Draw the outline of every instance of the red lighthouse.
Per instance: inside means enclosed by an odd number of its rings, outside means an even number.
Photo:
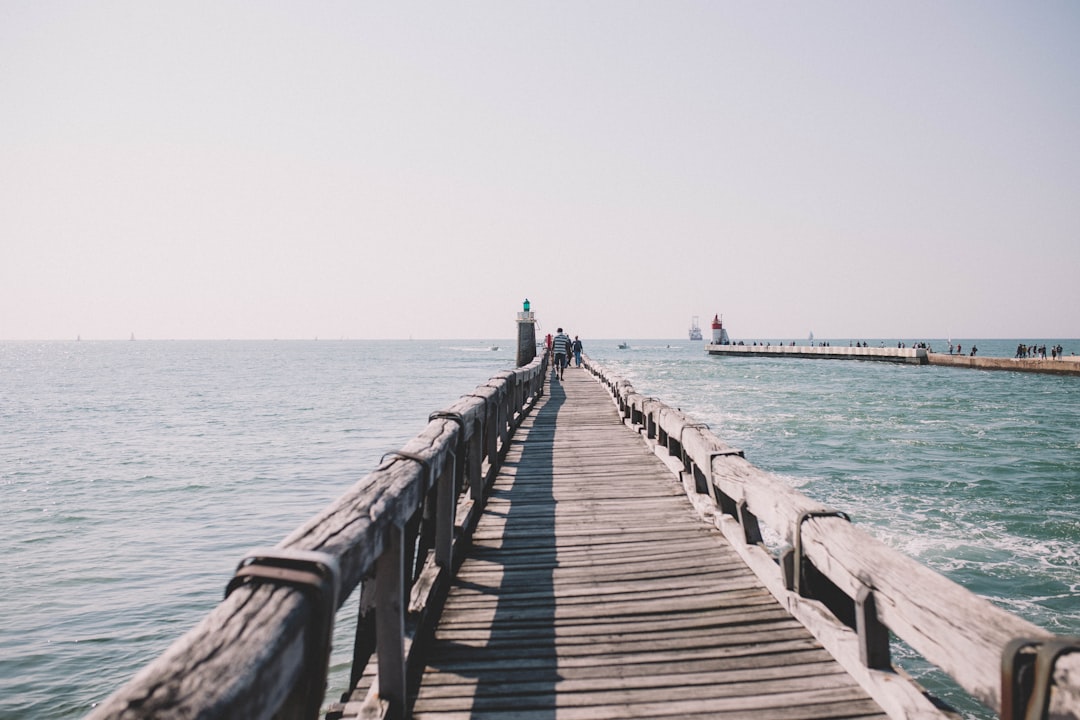
[[[730,345],[730,340],[727,333],[723,327],[722,321],[717,314],[712,321],[712,343],[715,345]]]

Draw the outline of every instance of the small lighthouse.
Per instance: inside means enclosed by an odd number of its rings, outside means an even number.
[[[723,327],[722,321],[717,314],[712,321],[712,344],[717,345],[730,345],[730,340],[726,331]]]
[[[516,357],[516,365],[520,367],[529,364],[536,356],[535,333],[535,317],[530,302],[527,297],[523,303],[523,310],[517,313],[518,335],[518,343]]]

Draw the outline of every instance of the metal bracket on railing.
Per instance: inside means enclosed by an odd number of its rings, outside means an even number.
[[[438,419],[446,419],[451,420],[457,423],[461,431],[457,444],[459,448],[463,447],[465,442],[465,421],[463,415],[460,413],[449,411],[437,411],[429,414],[429,422]]]
[[[1032,692],[1034,680],[1035,651],[1042,640],[1031,638],[1016,638],[1007,643],[1002,655],[1000,696],[1001,704],[999,716],[1001,720],[1023,720],[1026,706]]]
[[[384,453],[375,470],[382,470],[390,464],[383,465],[387,457],[400,458],[414,461],[420,464],[423,468],[426,474],[425,481],[419,507],[423,507],[423,499],[426,495],[433,480],[431,460],[416,454],[401,450]],[[369,511],[374,513],[379,506],[378,504]]]
[[[693,423],[680,426],[677,442],[679,446],[679,459],[683,468],[683,472],[692,472],[692,459],[687,453],[683,444],[683,433],[688,428],[701,429],[702,427],[711,431],[710,426],[706,423]],[[703,488],[701,483],[700,472],[692,473],[692,478],[695,485],[695,491],[700,494],[711,494],[708,487]],[[665,443],[669,455],[671,455],[670,438],[669,434]],[[711,477],[706,477],[705,482],[711,484]]]
[[[687,428],[700,429],[704,428],[711,431],[711,427],[706,423],[693,423],[689,424],[681,425],[678,440],[681,448],[682,444],[682,439],[683,433]]]
[[[469,393],[461,396],[462,397],[472,397],[483,400],[484,404],[485,414],[482,420],[486,423],[487,419],[487,409],[489,405],[494,399],[493,397],[485,395],[481,395],[476,393]],[[489,385],[484,387],[490,387]]]
[[[642,424],[645,431],[645,435],[647,439],[652,440],[656,438],[656,422],[653,416],[645,411],[646,406],[651,402],[659,402],[658,398],[651,396],[645,396],[642,401]]]
[[[449,419],[455,421],[464,429],[464,419],[461,413],[449,411],[438,411],[430,414],[429,417],[429,422],[435,419]]]
[[[386,458],[390,456],[397,458],[412,460],[421,464],[428,473],[430,480],[431,468],[431,463],[429,459],[416,454],[399,450],[397,451],[391,451],[383,454],[376,469],[383,469]]]
[[[737,506],[733,498],[732,498],[718,488],[715,482],[715,476],[712,467],[712,463],[715,458],[729,456],[745,457],[742,450],[731,449],[727,450],[710,452],[707,459],[708,477],[708,481],[711,495],[723,513],[738,518],[739,514]]]
[[[446,419],[451,420],[457,423],[461,431],[458,442],[459,446],[464,443],[465,427],[465,421],[463,415],[460,413],[449,411],[437,411],[429,414],[429,422],[438,419]]]
[[[807,511],[800,514],[796,523],[794,543],[793,584],[793,591],[802,596],[803,556],[801,534],[801,527],[806,520],[818,517],[839,517],[850,522],[850,516],[842,511],[824,510],[826,511]]]
[[[708,477],[711,486],[715,487],[714,482],[714,474],[712,468],[712,461],[718,457],[736,457],[745,458],[744,451],[736,449],[727,449],[729,450],[713,451],[708,454],[707,459]]]
[[[677,440],[680,450],[680,459],[686,469],[687,462],[685,458],[685,452],[683,444],[683,433],[688,428],[701,429],[703,428],[711,431],[711,427],[706,423],[692,423],[683,425],[680,428]],[[670,455],[670,446],[668,449]]]
[[[1005,647],[1002,658],[1001,699],[1000,720],[1041,720],[1047,717],[1054,668],[1058,659],[1063,655],[1080,651],[1080,637],[1066,637],[1036,638],[1023,637],[1012,640]]]
[[[474,397],[485,400],[485,402],[491,398],[491,396],[476,394],[478,393],[468,393],[461,396],[462,397]],[[479,387],[493,387],[488,385],[478,386]]]
[[[498,404],[502,399],[498,396],[503,393],[503,388],[499,385],[484,384],[476,387],[485,387],[497,391],[496,394],[489,396],[481,395],[474,393],[470,393],[461,397],[476,397],[485,400],[485,404],[493,403]]]
[[[274,548],[252,551],[240,561],[234,576],[226,587],[226,598],[240,586],[263,583],[291,587],[305,594],[312,604],[312,617],[305,642],[305,658],[301,681],[306,683],[303,707],[307,718],[318,719],[325,692],[332,634],[340,587],[340,570],[337,560],[331,555],[320,552]]]

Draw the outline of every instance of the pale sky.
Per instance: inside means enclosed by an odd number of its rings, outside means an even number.
[[[561,325],[584,338],[680,338],[695,314],[705,326],[715,312],[741,337],[1080,337],[1080,2],[929,2],[430,2],[65,2],[0,0],[0,339],[197,338],[511,338],[522,299],[529,297],[545,331]]]

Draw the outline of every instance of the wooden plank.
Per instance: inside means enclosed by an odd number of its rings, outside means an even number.
[[[599,718],[710,717],[766,718],[771,719],[873,717],[874,705],[870,700],[847,691],[830,688],[767,693],[759,696],[715,697],[705,688],[691,696],[670,698],[660,694],[617,692],[587,695],[581,693],[544,695],[509,700],[474,698],[454,703],[449,701],[434,702],[431,711],[421,707],[414,714],[414,719],[440,717],[439,712],[469,712],[471,717],[482,717],[490,713],[507,718],[551,718],[554,710],[559,720],[595,720]],[[545,702],[551,696],[554,702]]]
[[[841,671],[826,652],[817,647],[799,650],[790,650],[782,656],[776,653],[753,656],[749,659],[745,656],[711,658],[697,657],[682,663],[676,668],[669,664],[630,663],[618,666],[575,665],[567,664],[559,668],[559,679],[570,681],[612,677],[630,678],[642,676],[663,678],[672,675],[707,673],[728,682],[737,673],[748,673],[759,677],[780,676],[786,673],[826,672],[832,673]],[[424,682],[428,685],[458,685],[468,681],[468,676],[432,669],[425,675]],[[534,668],[509,667],[503,666],[491,670],[507,681],[528,681],[535,678]]]
[[[821,648],[819,643],[781,607],[715,528],[701,522],[679,483],[634,432],[628,432],[606,393],[587,373],[574,371],[542,397],[508,444],[507,454],[445,603],[413,709],[414,718],[486,717],[559,718],[691,717],[817,718],[884,717],[882,712]]]

